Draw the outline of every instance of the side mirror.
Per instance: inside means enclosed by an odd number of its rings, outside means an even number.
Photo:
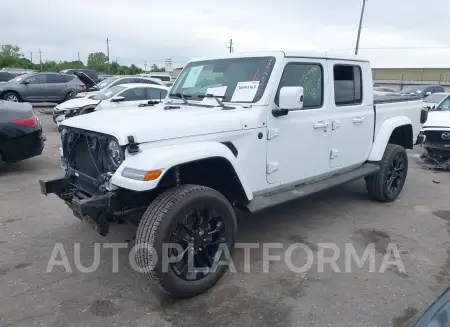
[[[25,85],[27,85],[31,83],[27,80],[26,80],[21,83]]]
[[[299,110],[303,108],[304,92],[303,87],[289,87],[285,86],[280,89],[279,98],[279,106],[281,109],[292,110]]]
[[[425,96],[428,96],[432,94],[430,91],[429,91],[425,93]]]
[[[111,98],[111,102],[121,102],[125,101],[125,98],[122,96],[118,96],[116,97],[112,99]]]

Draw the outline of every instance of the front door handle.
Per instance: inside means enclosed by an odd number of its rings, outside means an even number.
[[[324,121],[321,121],[317,122],[317,123],[313,125],[314,129],[318,129],[322,128],[324,129],[328,128],[329,124],[329,123]]]
[[[353,119],[353,123],[362,123],[364,122],[364,118],[362,117],[357,117]]]

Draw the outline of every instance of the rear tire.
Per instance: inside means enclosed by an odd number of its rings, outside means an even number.
[[[75,92],[71,91],[73,92],[69,92],[68,95],[67,93],[64,99],[64,102],[74,98],[75,96]]]
[[[136,239],[137,250],[136,257],[136,262],[153,284],[158,286],[163,291],[175,297],[191,297],[202,293],[213,287],[223,275],[229,266],[225,264],[217,265],[219,253],[223,252],[219,259],[225,262],[224,247],[231,253],[234,247],[236,231],[236,219],[234,210],[229,202],[222,194],[215,190],[207,187],[195,185],[181,185],[165,192],[158,196],[148,207],[139,224]],[[163,250],[163,245],[168,243],[180,246],[179,250],[165,247],[165,254]],[[168,259],[163,259],[163,256],[180,259],[178,263],[167,263]],[[157,252],[156,263],[152,268],[152,254],[148,249]],[[206,270],[198,272],[189,268],[189,259],[195,268],[202,268]],[[216,266],[216,270],[207,270]]]
[[[7,101],[16,102],[20,102],[20,96],[15,92],[6,92],[3,96],[3,100]]]
[[[391,202],[395,200],[402,190],[407,176],[408,166],[408,159],[406,151],[402,146],[392,144],[388,144],[386,148],[382,159],[380,163],[380,169],[378,172],[366,177],[366,188],[371,198],[378,201],[385,202]]]

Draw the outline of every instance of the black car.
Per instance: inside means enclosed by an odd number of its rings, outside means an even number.
[[[41,154],[44,148],[44,144],[45,138],[42,133],[42,127],[37,117],[34,113],[31,104],[27,103],[18,103],[0,100],[0,162],[12,163],[27,159]]]
[[[89,69],[67,69],[59,71],[59,73],[68,74],[73,74],[76,72],[80,72],[85,74],[96,83],[98,83],[100,80],[98,74],[95,70]]]
[[[439,85],[425,85],[419,86],[421,85],[417,86],[408,86],[402,89],[399,93],[401,95],[413,95],[418,96],[421,98],[423,98],[432,94],[440,92],[445,92],[445,90],[443,86]]]

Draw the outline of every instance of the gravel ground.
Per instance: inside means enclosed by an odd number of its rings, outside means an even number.
[[[328,264],[322,273],[315,264],[305,273],[295,273],[289,270],[284,262],[271,262],[264,273],[262,248],[250,251],[250,272],[245,272],[243,250],[237,250],[232,257],[238,272],[229,272],[210,292],[191,299],[174,300],[151,290],[146,277],[130,268],[127,248],[119,251],[118,272],[113,272],[112,249],[100,249],[100,266],[94,272],[84,273],[75,268],[75,243],[80,243],[81,261],[85,266],[91,266],[94,256],[94,243],[125,242],[132,248],[135,227],[128,225],[116,225],[106,239],[97,235],[91,228],[74,217],[65,205],[53,195],[46,197],[40,194],[38,180],[60,176],[58,134],[50,116],[40,114],[47,139],[43,155],[21,163],[0,167],[0,326],[200,326],[204,325],[225,326],[400,326],[410,316],[424,308],[450,284],[450,174],[425,170],[411,160],[408,180],[400,198],[395,203],[383,204],[368,201],[363,181],[348,184],[290,204],[270,209],[258,215],[239,214],[238,242],[282,242],[285,249],[291,244],[299,242],[308,245],[318,257],[320,250],[319,243],[334,243],[342,250],[336,265],[343,271],[345,266],[345,244],[350,242],[360,254],[368,243],[375,243],[377,272],[370,272],[367,262],[361,269],[354,266],[351,272],[337,272]],[[406,272],[391,266],[383,273],[378,269],[389,242],[397,245]],[[67,272],[59,265],[50,272],[46,271],[55,243],[63,244],[72,272]],[[297,250],[292,260],[298,265],[306,259],[305,251]],[[270,253],[283,253],[281,248]]]

